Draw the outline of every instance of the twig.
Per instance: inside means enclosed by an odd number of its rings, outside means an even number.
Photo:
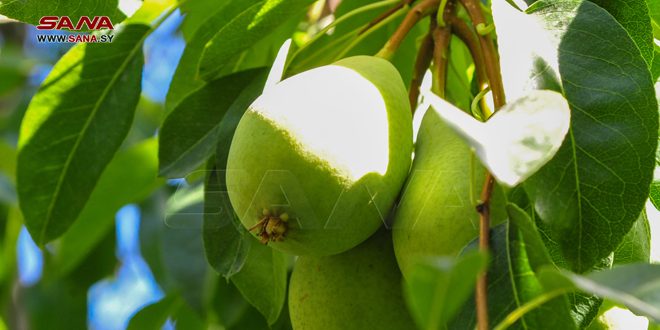
[[[384,47],[376,55],[386,59],[390,59],[399,47],[410,30],[424,17],[434,12],[439,4],[439,0],[424,0],[411,9],[403,20],[402,22],[386,43]]]
[[[478,38],[484,60],[486,75],[488,76],[489,84],[493,94],[493,99],[495,107],[495,111],[504,105],[506,101],[503,86],[498,55],[490,35],[478,34]],[[489,251],[490,209],[490,198],[492,194],[494,180],[491,173],[487,173],[481,197],[481,204],[479,204],[478,209],[480,216],[480,250],[485,251]],[[489,326],[488,315],[487,292],[487,273],[482,273],[477,280],[476,298],[478,330],[488,330]],[[476,30],[478,26],[483,27],[487,26],[480,4],[480,0],[460,0],[468,13]]]
[[[480,44],[485,64],[486,73],[489,79],[489,84],[493,92],[493,99],[496,111],[498,109],[506,103],[500,69],[499,59],[492,40],[489,35],[478,35],[478,39]],[[487,25],[478,0],[460,0],[471,18],[474,28],[480,25],[485,26]]]
[[[434,83],[433,89],[437,95],[443,98],[445,97],[446,82],[448,58],[448,49],[451,38],[451,29],[448,27],[438,27],[433,31],[434,47],[434,53],[433,55],[435,68]]]
[[[478,39],[472,29],[461,19],[455,16],[450,16],[449,21],[452,28],[452,33],[458,37],[467,47],[475,64],[475,68],[477,76],[479,88],[481,89],[486,84],[488,79],[486,75],[484,59]]]
[[[487,173],[481,195],[481,202],[477,206],[477,210],[480,216],[480,231],[479,247],[481,251],[489,251],[490,217],[490,201],[492,193],[494,180],[491,174]],[[479,330],[488,330],[489,328],[487,295],[488,285],[486,272],[483,272],[478,278],[476,286],[476,304],[478,327]]]
[[[362,29],[360,31],[358,34],[359,35],[363,33],[395,13],[399,10],[411,4],[411,3],[416,0],[402,0],[399,4],[383,13],[370,22]]]
[[[434,90],[440,97],[444,98],[445,94],[446,84],[447,68],[449,53],[449,46],[451,39],[451,26],[447,25],[443,26],[438,25],[433,32],[434,46],[434,51],[433,55],[435,67],[435,71]],[[445,22],[449,16],[453,15],[454,9],[454,1],[448,1],[445,6],[443,17]]]
[[[415,61],[415,64],[409,92],[409,99],[413,115],[417,107],[421,84],[425,73],[429,66],[433,57],[434,44],[433,37],[433,31],[435,30],[436,24],[435,20],[431,20],[431,25],[428,32],[423,39]]]

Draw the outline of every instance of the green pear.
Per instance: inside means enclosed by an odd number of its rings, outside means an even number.
[[[365,242],[348,251],[338,255],[323,257],[300,256],[294,266],[289,289],[289,310],[292,324],[294,330],[319,329],[329,330],[374,329],[414,329],[415,325],[405,305],[401,289],[402,277],[393,254],[391,235],[389,231],[383,228]]]
[[[395,68],[388,61],[375,57],[357,56],[338,61],[334,64],[313,69],[288,78],[269,88],[250,106],[239,122],[228,155],[226,181],[231,204],[244,226],[254,232],[261,240],[279,250],[293,254],[322,256],[341,253],[363,242],[379,228],[390,211],[404,183],[411,164],[412,144],[412,118],[404,84]]]
[[[396,257],[403,273],[406,278],[413,263],[421,257],[434,256],[457,256],[463,247],[478,235],[479,225],[479,215],[476,210],[486,173],[471,149],[451,128],[446,125],[434,110],[429,109],[423,117],[416,140],[414,161],[393,221],[393,238]],[[506,218],[499,191],[494,197],[491,204],[491,216],[494,223]]]

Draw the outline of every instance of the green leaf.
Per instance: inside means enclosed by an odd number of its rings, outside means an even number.
[[[116,212],[122,207],[127,204],[139,202],[148,196],[165,181],[157,178],[157,140],[152,138],[119,153],[110,163],[100,178],[98,183],[91,195],[89,201],[74,224],[60,239],[56,245],[54,261],[57,265],[56,269],[59,275],[63,276],[76,267],[100,241],[107,232],[114,229],[114,221]]]
[[[126,17],[118,8],[118,0],[102,0],[88,1],[84,0],[62,1],[34,1],[12,0],[2,0],[0,3],[0,14],[24,22],[34,25],[38,24],[40,19],[44,16],[67,16],[76,24],[80,16],[109,16],[113,24],[117,24]]]
[[[232,127],[230,134],[223,134],[223,138],[230,138],[240,117],[235,114],[241,114],[261,92],[266,77],[264,69],[253,69],[226,76],[213,81],[187,96],[166,118],[160,131],[159,164],[159,175],[170,177],[184,177],[199,166],[215,152],[216,144],[221,134],[220,130]]]
[[[656,210],[660,210],[660,181],[658,180],[654,180],[651,185],[650,189],[649,198],[652,203],[656,209]]]
[[[266,36],[283,22],[282,17],[295,16],[303,11],[309,5],[315,1],[312,0],[261,0],[249,6],[232,16],[230,20],[225,21],[210,41],[206,44],[199,63],[199,75],[206,80],[214,79],[219,72],[232,58],[248,48],[253,44]]]
[[[140,251],[158,283],[165,293],[175,293],[180,295],[188,305],[199,314],[203,314],[209,285],[207,280],[211,274],[204,258],[204,253],[201,238],[201,227],[203,191],[201,183],[195,183],[191,186],[183,185],[179,187],[174,195],[170,196],[166,189],[162,189],[153,194],[147,202],[140,205],[142,213],[140,224]]]
[[[631,230],[627,233],[622,242],[614,252],[614,264],[644,263],[648,263],[650,259],[651,247],[651,233],[646,210],[643,210],[636,221]]]
[[[478,274],[487,268],[488,259],[486,255],[478,252],[462,255],[457,259],[446,257],[431,258],[421,261],[414,265],[404,287],[405,297],[414,319],[420,329],[438,329],[444,326],[458,312],[473,290]]]
[[[646,0],[646,1],[649,11],[650,18],[656,23],[660,23],[660,3],[655,0]]]
[[[191,40],[200,27],[211,17],[216,13],[224,8],[231,0],[229,1],[224,1],[220,2],[214,1],[187,1],[182,3],[180,8],[181,12],[184,15],[180,28],[185,40]]]
[[[229,278],[239,272],[247,259],[250,247],[250,236],[240,222],[231,207],[225,185],[221,184],[224,180],[225,171],[217,171],[214,161],[209,172],[205,187],[204,216],[203,234],[204,246],[207,260],[212,267],[225,278]]]
[[[187,43],[172,80],[166,100],[166,107],[169,112],[190,93],[195,90],[205,85],[204,81],[197,79],[197,71],[200,58],[207,42],[212,38],[215,33],[240,12],[259,0],[242,0],[240,1],[228,1],[226,4],[220,5],[218,10],[214,13],[197,29],[193,36]]]
[[[515,186],[533,174],[553,157],[561,145],[569,126],[570,118],[570,112],[568,104],[561,94],[546,90],[533,91],[526,95],[505,105],[486,122],[481,122],[454,106],[445,101],[428,90],[424,95],[425,99],[434,109],[439,116],[459,135],[474,148],[481,161],[500,182],[509,186]]]
[[[541,235],[536,225],[525,212],[516,205],[511,203],[506,206],[509,219],[512,223],[520,232],[527,248],[527,252],[530,265],[534,271],[538,271],[543,266],[553,265],[551,257],[546,247],[543,242]]]
[[[181,299],[175,295],[169,295],[158,301],[146,306],[136,312],[130,320],[128,325],[127,330],[159,330],[164,326],[167,320],[179,307],[183,303]]]
[[[142,44],[150,29],[145,25],[128,25],[118,32],[112,44],[81,44],[71,49],[55,66],[33,98],[23,120],[20,134],[17,176],[18,192],[27,227],[36,243],[42,245],[64,233],[79,215],[104,169],[113,157],[129,130],[141,90]]]
[[[595,272],[587,275],[579,275],[566,271],[558,272],[554,270],[544,270],[539,275],[548,290],[569,290],[578,289],[623,304],[637,315],[645,315],[655,322],[660,322],[660,265],[642,263],[618,266],[608,270]]]
[[[591,0],[596,4],[608,11],[624,28],[635,43],[645,61],[650,68],[654,57],[653,37],[651,21],[649,14],[649,8],[645,0]]]
[[[507,206],[507,211],[509,215],[509,220],[520,230],[527,247],[528,259],[533,270],[538,273],[545,265],[555,265],[562,268],[569,267],[561,253],[558,244],[551,239],[540,221],[529,204],[526,193],[523,188],[519,186],[513,189],[508,196],[510,201],[515,201],[516,205],[510,203]],[[597,314],[602,301],[600,298],[582,293],[569,293],[568,298],[571,306],[571,314],[579,328],[583,328],[589,325]],[[600,269],[609,269],[612,264],[612,258],[608,257],[603,259],[597,268]],[[518,205],[525,208],[524,212]]]
[[[506,222],[495,227],[491,231],[490,243],[492,256],[491,264],[488,270],[488,299],[489,321],[495,324],[499,322],[512,311],[544,293],[544,289],[536,276],[529,259],[531,247],[528,249],[521,233],[513,223]],[[537,309],[527,314],[518,321],[512,328],[519,329],[578,329],[571,317],[568,301],[563,295],[542,305]],[[453,322],[451,328],[471,329],[476,327],[475,300],[470,298]],[[478,241],[474,240],[464,251],[472,251],[477,249]],[[517,218],[521,215],[509,208]],[[552,312],[553,318],[546,318]]]
[[[334,32],[321,34],[319,32],[311,37],[312,39],[306,42],[298,48],[287,64],[287,76],[302,72],[311,68],[331,63],[338,54],[346,44],[352,41],[346,37],[355,38],[360,30],[385,10],[382,4],[385,0],[378,2],[371,0],[357,0],[353,1],[344,1],[340,2],[334,13],[335,19],[332,24],[334,25]],[[376,8],[370,8],[376,5]]]
[[[24,307],[22,315],[25,321],[24,326],[29,329],[46,330],[87,329],[87,288],[80,287],[76,281],[68,279],[54,281],[42,281],[31,287],[26,287],[18,286],[17,290],[14,294]]]
[[[188,185],[181,185],[177,190],[167,201],[164,219],[160,219],[160,237],[159,241],[164,270],[169,275],[170,281],[167,290],[179,292],[186,302],[196,311],[200,313],[203,311],[205,294],[207,289],[205,279],[211,273],[204,256],[204,248],[202,242],[202,231],[203,199],[204,195],[202,182],[195,182]]]
[[[127,329],[130,330],[159,330],[163,328],[169,318],[175,324],[177,329],[196,330],[201,330],[205,328],[203,323],[192,309],[186,305],[179,295],[171,294],[156,302],[146,306],[136,312],[130,320]]]
[[[255,238],[249,239],[251,245],[249,254],[245,264],[240,272],[231,277],[231,280],[247,301],[255,307],[267,320],[269,325],[273,324],[277,321],[285,301],[287,282],[288,256],[269,247],[259,243]]]
[[[216,286],[210,303],[212,310],[216,313],[219,320],[219,323],[227,329],[234,329],[236,324],[246,314],[248,309],[253,309],[253,307],[245,300],[241,294],[231,282],[220,277],[216,277]],[[267,326],[265,319],[255,310],[258,320],[262,320],[262,328]]]
[[[546,74],[538,79],[528,79],[518,91],[548,85],[550,73],[557,67],[565,95],[571,107],[571,126],[564,142],[554,158],[525,182],[525,187],[552,240],[556,241],[571,268],[579,272],[586,272],[616,249],[637,218],[644,205],[652,177],[658,134],[658,109],[648,69],[644,60],[635,49],[635,45],[626,32],[605,10],[589,2],[562,0],[549,2],[539,1],[529,8],[530,16],[519,13],[522,23],[527,24],[531,18],[543,24],[516,28],[532,32],[528,38],[539,38],[547,43],[529,61],[536,73],[542,68]],[[511,62],[517,56],[514,49],[509,49],[512,44],[525,45],[527,40],[506,40],[506,34],[501,34],[503,63]],[[496,25],[507,25],[502,16],[496,16]],[[548,50],[554,46],[558,47],[558,54]],[[521,77],[516,68],[510,68],[516,76]],[[539,45],[537,41],[530,41],[531,45]],[[503,66],[503,74],[508,69]]]

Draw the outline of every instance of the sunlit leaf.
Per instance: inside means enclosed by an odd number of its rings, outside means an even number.
[[[548,290],[566,290],[577,289],[603,297],[625,305],[637,315],[644,315],[656,322],[660,322],[660,265],[640,263],[614,267],[609,270],[600,271],[585,275],[578,275],[567,271],[557,272],[553,270],[545,270],[540,275],[544,284]]]
[[[199,72],[201,77],[207,80],[216,77],[218,72],[227,64],[230,59],[264,37],[283,22],[282,17],[294,16],[303,11],[314,0],[261,0],[237,12],[228,20],[221,25],[217,32],[204,48],[199,65]]]
[[[617,248],[643,208],[653,172],[658,134],[658,109],[648,68],[629,35],[615,19],[603,9],[587,1],[560,0],[556,1],[538,1],[527,10],[528,14],[499,10],[501,2],[494,2],[493,11],[498,34],[505,86],[508,96],[538,88],[550,88],[562,91],[571,107],[571,126],[565,140],[554,158],[525,182],[524,186],[550,237],[559,247],[570,268],[579,272],[588,271]]]
[[[632,228],[626,235],[621,243],[614,252],[614,264],[620,264],[639,263],[643,262],[647,263],[650,261],[651,245],[651,234],[649,224],[649,220],[645,209],[639,216]]]
[[[482,162],[500,182],[510,186],[515,186],[533,174],[553,157],[559,148],[568,129],[570,118],[570,112],[567,101],[560,94],[550,91],[532,91],[527,95],[504,106],[485,123],[481,122],[431,93],[426,93],[425,98],[433,107],[440,117],[446,122],[474,148]]]
[[[111,44],[81,44],[71,49],[55,66],[33,98],[22,122],[19,145],[17,180],[21,208],[24,214],[27,227],[35,241],[41,245],[61,235],[76,219],[85,205],[102,172],[113,157],[129,130],[140,93],[142,63],[142,43],[150,29],[145,25],[128,25],[118,32]]]
[[[593,2],[608,11],[623,27],[628,33],[636,45],[642,56],[645,60],[648,66],[651,67],[653,61],[654,55],[653,38],[651,20],[649,11],[649,7],[646,0],[593,0]]]

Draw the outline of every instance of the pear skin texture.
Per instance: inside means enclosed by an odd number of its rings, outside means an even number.
[[[405,278],[409,274],[410,268],[418,258],[433,256],[457,256],[470,241],[478,236],[479,222],[479,215],[476,210],[486,173],[484,168],[466,143],[449,127],[443,122],[433,109],[429,109],[424,115],[417,137],[413,165],[393,220],[392,228],[395,255]],[[506,218],[501,189],[496,189],[491,202],[491,224],[495,225]]]
[[[395,68],[386,60],[367,56],[357,56],[344,59],[334,64],[313,69],[286,79],[264,92],[249,108],[239,122],[229,151],[226,178],[229,197],[233,208],[245,227],[249,229],[259,223],[265,213],[276,217],[286,212],[288,219],[284,233],[275,239],[264,239],[265,243],[281,251],[296,255],[326,256],[343,252],[363,242],[379,228],[390,211],[404,183],[411,164],[412,144],[412,118],[404,84]]]
[[[402,277],[393,254],[390,232],[383,228],[362,244],[342,254],[325,257],[299,257],[294,267],[289,288],[289,309],[293,330],[348,330],[377,329],[402,330],[415,329],[415,325],[406,307],[402,294]]]

